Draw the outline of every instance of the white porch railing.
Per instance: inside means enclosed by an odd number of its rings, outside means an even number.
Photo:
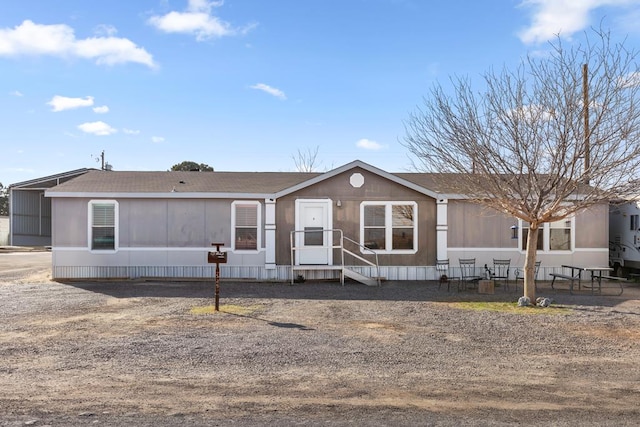
[[[345,276],[370,286],[380,286],[380,274],[378,256],[376,252],[362,245],[358,242],[352,239],[345,237],[341,229],[323,229],[323,241],[329,243],[325,245],[303,246],[296,246],[296,236],[300,234],[309,233],[318,233],[320,230],[295,230],[290,232],[291,264],[291,282],[293,285],[295,278],[295,271],[308,270],[340,270],[340,281],[343,286]],[[324,249],[328,252],[338,249],[340,254],[340,260],[339,264],[334,263],[318,265],[312,264],[301,264],[296,261],[296,251],[315,250]],[[345,255],[354,259],[373,268],[375,272],[375,277],[367,276],[356,271],[345,264]],[[354,246],[363,253],[373,255],[375,262],[370,261],[361,255],[345,248],[345,241]],[[328,233],[328,239],[324,238]]]

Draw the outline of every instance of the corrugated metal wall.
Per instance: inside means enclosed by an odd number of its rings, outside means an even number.
[[[16,246],[47,246],[51,245],[51,200],[44,197],[44,190],[13,189],[11,195],[12,231],[12,244]]]

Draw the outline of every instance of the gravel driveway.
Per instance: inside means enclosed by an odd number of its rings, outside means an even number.
[[[438,290],[435,283],[387,282],[380,288],[332,283],[276,284],[221,282],[221,312],[211,313],[213,284],[197,282],[153,282],[59,283],[48,281],[47,255],[29,268],[16,269],[20,255],[0,253],[0,426],[44,425],[185,426],[218,425],[248,426],[267,425],[342,426],[485,425],[638,425],[640,418],[640,288],[628,287],[621,296],[569,295],[561,290],[556,295],[543,286],[538,294],[556,299],[550,308],[491,311],[470,309],[466,302],[487,301],[516,301],[517,294],[498,291],[494,295]]]

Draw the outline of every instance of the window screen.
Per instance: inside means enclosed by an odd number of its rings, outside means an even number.
[[[258,204],[235,204],[235,249],[242,250],[257,250],[258,224]]]
[[[115,250],[115,204],[111,203],[92,203],[92,226],[91,249],[94,250]]]

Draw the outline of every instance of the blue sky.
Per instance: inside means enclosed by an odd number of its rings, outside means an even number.
[[[99,1],[73,0],[4,0],[0,12],[0,100],[1,128],[0,182],[6,185],[79,168],[101,166],[96,161],[102,151],[115,170],[166,170],[185,159],[208,164],[221,171],[294,171],[296,153],[318,151],[318,170],[326,170],[358,159],[393,173],[411,170],[407,151],[402,145],[404,122],[436,81],[446,84],[451,75],[467,76],[480,83],[480,74],[492,67],[515,66],[525,54],[543,51],[558,32],[570,43],[591,26],[604,26],[617,40],[627,37],[627,46],[637,48],[640,40],[640,0],[461,0],[437,1],[415,0],[224,0],[121,0]]]

